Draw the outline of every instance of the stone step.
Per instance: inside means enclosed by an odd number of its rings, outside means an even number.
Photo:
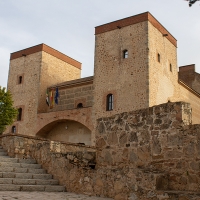
[[[8,184],[23,185],[57,185],[59,184],[58,180],[51,179],[47,180],[39,179],[27,179],[11,178],[0,178],[0,184]]]
[[[41,167],[41,165],[39,164],[32,164],[20,163],[6,162],[0,162],[0,167],[8,167],[21,168],[19,167],[25,168],[40,169]]]
[[[54,185],[22,185],[6,184],[0,184],[0,191],[38,191],[55,192],[64,192],[66,191],[64,186]]]
[[[172,199],[176,200],[174,199],[189,200],[199,200],[200,198],[200,192],[188,191],[183,191],[179,190],[181,191],[169,190],[171,191],[164,191],[162,192],[166,195],[164,196],[168,196],[168,199]]]
[[[41,168],[41,165],[36,163],[36,160],[32,159],[25,159],[11,158],[7,156],[7,152],[0,146],[0,191],[33,191],[54,192],[62,192],[66,191],[64,186],[60,186],[58,180],[54,180],[52,175],[46,173],[46,170]]]
[[[36,160],[32,159],[22,159],[16,158],[4,157],[0,157],[0,162],[7,162],[20,163],[35,164],[36,164]]]
[[[35,169],[29,168],[31,169],[25,168],[21,168],[7,167],[0,167],[0,172],[9,172],[22,173],[26,173],[41,174],[46,174],[46,170],[44,169]]]
[[[8,155],[7,152],[1,151],[0,152],[0,156],[7,156]]]
[[[27,179],[43,179],[47,180],[48,179],[52,179],[52,175],[50,174],[37,174],[27,173],[23,173],[7,172],[0,172],[0,179],[3,178],[12,178]]]

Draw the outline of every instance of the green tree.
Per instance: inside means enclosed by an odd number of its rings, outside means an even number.
[[[6,126],[7,126],[12,124],[16,118],[16,117],[18,113],[17,109],[14,108],[13,105],[12,97],[10,92],[5,90],[7,89],[5,88],[1,88],[1,85],[0,87],[0,134],[2,134],[4,130],[5,132]]]

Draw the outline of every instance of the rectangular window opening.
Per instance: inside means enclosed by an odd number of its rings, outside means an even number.
[[[157,55],[157,59],[160,64],[160,62],[161,58],[159,52]]]

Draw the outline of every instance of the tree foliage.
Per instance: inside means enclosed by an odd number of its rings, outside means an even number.
[[[13,107],[13,103],[11,93],[4,88],[1,88],[1,85],[0,87],[0,134],[2,134],[4,130],[5,132],[6,126],[7,126],[12,124],[16,118],[18,111]]]

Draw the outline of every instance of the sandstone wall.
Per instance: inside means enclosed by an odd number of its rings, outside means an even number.
[[[14,105],[17,108],[22,108],[22,118],[20,121],[16,121],[12,126],[16,126],[16,133],[20,134],[33,135],[37,134],[37,116],[38,112],[47,111],[48,108],[46,104],[46,91],[48,86],[55,84],[65,81],[80,78],[80,73],[81,63],[80,63],[53,49],[43,44],[32,47],[11,54],[10,66],[8,82],[8,89],[10,90],[13,97]],[[11,126],[4,132],[7,133],[11,132]],[[19,77],[21,77],[22,82],[19,84]],[[69,63],[67,62],[69,59]]]
[[[74,109],[77,109],[78,104],[81,103],[83,107],[89,107],[93,106],[93,85],[92,83],[88,83],[88,84],[75,85],[71,85],[67,86],[63,85],[62,87],[58,87],[59,92],[58,105],[54,103],[54,107],[53,108],[49,107],[47,111],[47,112],[51,112]],[[50,86],[49,91],[53,90],[55,93],[55,87],[51,88]]]
[[[93,86],[92,81],[93,81],[92,77],[85,78],[66,82],[58,85],[59,98],[58,99],[58,104],[50,105],[47,110],[47,113],[42,113],[38,114],[38,118],[37,129],[36,134],[41,137],[50,139],[55,140],[67,142],[82,143],[89,145],[91,145],[91,130],[93,130],[93,127],[91,115],[91,111],[93,103]],[[49,91],[53,91],[55,94],[55,86],[49,87]],[[77,106],[81,103],[83,107],[79,108]]]
[[[173,102],[178,101],[184,101],[190,103],[193,111],[192,120],[192,124],[200,124],[200,95],[194,93],[190,88],[195,89],[198,93],[199,83],[198,78],[199,74],[195,73],[194,67],[193,65],[189,66],[183,67],[179,73],[179,77],[178,77],[177,64],[177,53],[176,46],[169,41],[165,36],[149,22],[149,106],[159,105],[159,104],[168,102],[169,101]],[[189,87],[185,87],[185,86],[178,81],[179,78],[185,82]],[[160,62],[158,62],[157,54],[160,54]],[[170,63],[172,68],[170,69]]]
[[[45,138],[55,141],[59,141],[75,143],[80,143],[88,145],[91,145],[91,132],[88,128],[81,124],[77,122],[73,121],[66,120],[65,122],[61,121],[56,123],[54,127],[45,135]]]
[[[199,94],[195,94],[195,93],[191,91],[186,87],[182,84],[180,82],[180,97],[179,99],[183,101],[187,102],[191,104],[192,112],[192,123],[195,124],[200,124],[200,96]]]
[[[8,80],[8,89],[11,93],[13,98],[14,104],[14,106],[18,108],[22,108],[22,119],[21,121],[17,121],[12,125],[16,126],[17,133],[22,134],[27,134],[34,135],[35,127],[35,122],[37,118],[37,111],[39,92],[38,85],[40,81],[40,68],[42,60],[42,52],[38,52],[33,54],[14,59],[10,61],[9,75]],[[22,76],[22,82],[20,85],[18,81],[19,76]],[[11,125],[6,131],[6,133],[11,132]]]
[[[135,24],[99,34],[95,35],[95,47],[94,86],[94,114],[95,119],[101,117],[105,117],[122,112],[134,110],[146,107],[148,107],[148,92],[147,88],[148,84],[147,80],[148,74],[148,53],[147,49],[148,39],[148,25],[147,21]],[[106,96],[111,92],[114,96],[114,107],[113,111],[106,111]],[[128,49],[128,58],[123,58],[123,51]]]
[[[38,113],[45,112],[47,111],[46,100],[46,94],[47,88],[53,85],[55,85],[63,82],[72,80],[80,78],[81,72],[81,70],[80,69],[51,55],[43,51],[42,54],[41,72],[40,79],[40,95],[38,96],[39,100],[38,105]]]
[[[148,107],[148,100],[148,52],[147,48],[148,40],[148,24],[147,21],[135,24],[99,34],[95,35],[95,52],[94,75],[94,94],[93,117],[94,128],[96,125],[96,119],[103,117],[108,117],[118,113]],[[113,110],[109,111],[106,111],[106,98],[108,94],[113,94],[114,100]],[[123,51],[128,49],[128,58],[123,58]],[[92,144],[96,139],[92,136]],[[94,130],[92,135],[95,135]]]
[[[84,143],[90,145],[91,143],[91,131],[94,129],[91,116],[92,114],[92,107],[86,107],[88,108],[74,109],[68,110],[43,113],[38,114],[36,123],[37,123],[36,135],[39,137],[46,138],[50,138],[54,140],[56,140],[68,142],[73,141],[73,142]],[[65,128],[67,125],[67,129]]]
[[[149,107],[160,104],[165,103],[168,101],[173,101],[171,102],[177,101],[178,96],[179,98],[180,91],[178,83],[177,58],[177,51],[176,46],[169,41],[162,33],[149,22],[148,23],[148,29],[149,33],[148,37],[149,59],[149,95]],[[158,54],[160,54],[160,63],[158,60]],[[171,71],[170,68],[170,63],[171,65]]]
[[[196,73],[195,70],[195,65],[193,64],[191,65],[183,66],[179,67],[179,79],[180,79],[189,86],[193,89],[199,93],[200,93],[200,74]]]

